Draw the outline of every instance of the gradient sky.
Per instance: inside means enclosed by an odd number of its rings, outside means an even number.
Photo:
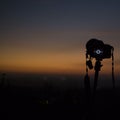
[[[115,73],[118,74],[120,73],[120,59],[119,55],[120,47],[120,0],[60,0],[1,0],[0,5],[1,16],[0,23],[0,71],[21,72],[59,73],[76,73],[85,74],[85,45],[88,40],[92,38],[102,39],[104,43],[111,44],[115,49]],[[104,67],[102,69],[104,74],[109,74],[111,71],[111,64],[110,60],[104,60],[103,63]]]

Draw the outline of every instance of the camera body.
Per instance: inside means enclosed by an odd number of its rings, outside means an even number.
[[[113,47],[107,44],[104,44],[103,41],[95,39],[91,39],[87,42],[86,47],[88,56],[89,54],[91,58],[92,57],[98,59],[96,60],[101,60],[107,58],[111,58],[112,54]]]

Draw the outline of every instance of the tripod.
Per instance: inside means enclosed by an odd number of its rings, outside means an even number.
[[[101,62],[103,59],[107,59],[112,57],[112,76],[113,90],[115,89],[115,85],[114,72],[114,54],[113,56],[114,49],[113,47],[107,44],[104,44],[103,41],[95,39],[91,39],[87,42],[86,47],[86,74],[84,80],[85,95],[86,99],[85,98],[86,102],[86,114],[84,114],[88,117],[87,118],[89,117],[91,112],[91,108],[92,108],[95,101],[96,94],[98,81],[99,74],[99,70],[100,71],[102,66]],[[94,70],[95,70],[94,81],[93,91],[91,92],[90,82],[90,78],[88,74],[88,70],[91,69],[89,70],[93,69],[92,60],[94,57],[96,61],[95,63]]]

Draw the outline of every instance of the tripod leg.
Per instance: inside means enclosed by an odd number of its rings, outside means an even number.
[[[86,74],[84,80],[84,84],[85,92],[85,96],[87,104],[89,104],[90,100],[91,91],[90,88],[90,79],[88,75],[89,74]]]
[[[115,84],[114,71],[114,63],[112,61],[112,77],[113,89],[115,89]]]
[[[95,66],[95,71],[94,82],[93,95],[93,99],[94,101],[94,97],[96,96],[96,91],[98,79],[100,69],[102,66],[100,60],[97,60]]]
[[[113,76],[112,80],[113,84],[113,89],[115,89],[115,81]]]
[[[94,84],[93,92],[93,96],[97,95],[96,94],[96,91],[98,79],[99,71],[95,71]]]

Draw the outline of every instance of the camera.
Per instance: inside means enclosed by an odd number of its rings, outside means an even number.
[[[87,42],[86,47],[88,56],[89,54],[91,58],[92,57],[98,59],[96,60],[101,60],[107,58],[111,58],[113,49],[114,49],[111,45],[105,44],[104,45],[103,41],[96,39],[91,39]]]

